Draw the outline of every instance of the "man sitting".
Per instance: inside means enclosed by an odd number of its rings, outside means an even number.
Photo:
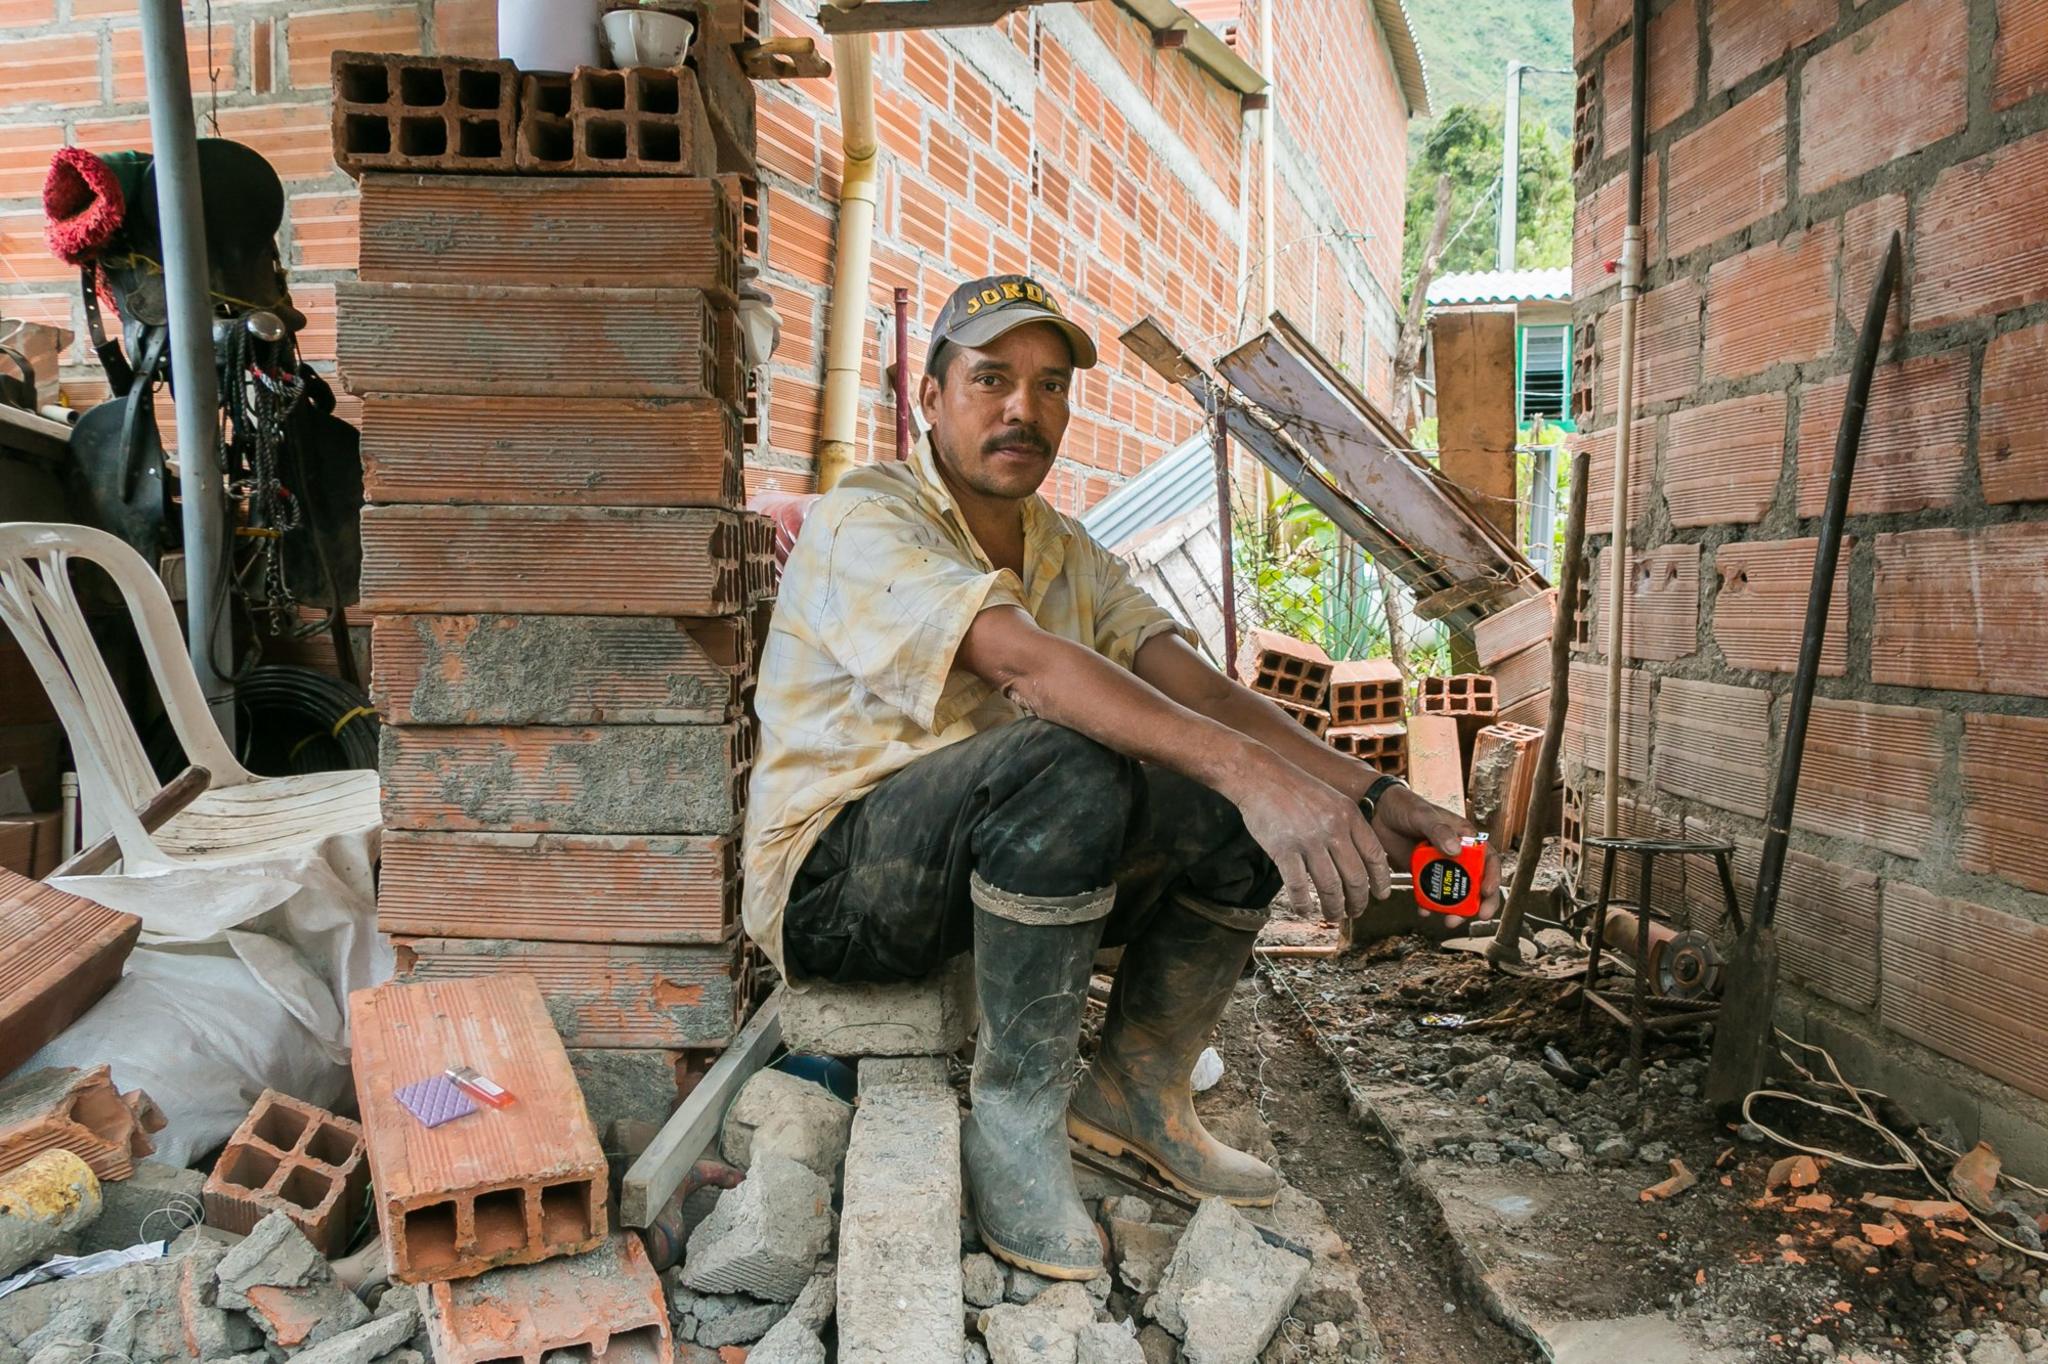
[[[1276,893],[1338,918],[1389,894],[1389,856],[1405,862],[1420,839],[1455,854],[1470,825],[1309,734],[1276,706],[1217,672],[1114,557],[1038,495],[1066,431],[1074,372],[1096,365],[1095,345],[1035,280],[1011,274],[959,288],[938,315],[918,399],[929,430],[906,461],[857,470],[812,508],[783,574],[756,701],[762,740],[746,834],[746,925],[792,985],[923,979],[959,952],[972,952],[982,1021],[963,1142],[979,1233],[994,1254],[1044,1277],[1085,1280],[1102,1271],[1100,1243],[1075,1190],[1067,1135],[1109,1155],[1132,1155],[1191,1196],[1269,1205],[1281,1186],[1271,1167],[1212,1138],[1191,1107],[1190,1068],[1227,1003]],[[1081,1075],[1077,1047],[1093,959],[1104,944],[1124,947],[1095,1064]],[[1498,893],[1491,863],[1482,884],[1489,910]]]

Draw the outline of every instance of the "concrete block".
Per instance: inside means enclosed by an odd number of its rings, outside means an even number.
[[[838,1275],[839,1364],[958,1364],[965,1346],[963,1285],[959,1260],[962,1193],[957,1101],[945,1078],[944,1062],[935,1058],[896,1060],[870,1058],[860,1063],[860,1101],[847,1158]]]
[[[572,74],[528,72],[523,75],[517,160],[520,171],[531,174],[712,176],[719,170],[717,146],[694,70],[635,68],[622,70],[579,68]]]
[[[750,1344],[760,1339],[790,1311],[787,1303],[765,1302],[743,1294],[699,1293],[678,1282],[672,1285],[668,1300],[674,1330],[683,1339],[708,1348]]]
[[[721,1131],[721,1149],[728,1163],[745,1170],[756,1160],[773,1153],[796,1161],[836,1186],[849,1139],[855,1110],[817,1083],[775,1070],[763,1069],[748,1079],[728,1110]]]
[[[335,162],[352,177],[371,170],[512,171],[517,72],[509,61],[336,50],[331,56],[332,125]]]
[[[611,398],[734,399],[717,385],[715,297],[701,290],[602,288],[568,290],[546,287],[484,284],[344,282],[338,286],[338,359],[350,392]],[[563,365],[564,355],[579,357],[582,363]]]
[[[616,1161],[626,1158],[626,1153],[612,1135],[617,1124],[645,1124],[647,1129],[657,1130],[675,1108],[691,1061],[688,1053],[666,1049],[572,1048],[568,1053],[592,1126],[604,1138],[608,1156]]]
[[[140,932],[140,919],[0,868],[0,1076],[6,1076],[85,1013],[118,979]]]
[[[653,509],[378,506],[362,510],[362,607],[372,613],[479,613],[714,617],[736,612],[744,605],[738,520],[730,513],[704,508]]]
[[[1081,1284],[1063,1281],[1035,1297],[1029,1305],[1005,1303],[981,1312],[977,1323],[993,1364],[1075,1364],[1080,1334],[1094,1321],[1095,1305]]]
[[[783,1037],[790,1051],[847,1057],[949,1055],[963,1045],[978,1019],[971,957],[964,954],[947,963],[932,980],[908,984],[841,986],[813,983],[788,991],[783,1008]]]
[[[78,1155],[102,1181],[126,1179],[136,1162],[154,1150],[149,1134],[164,1127],[164,1117],[144,1091],[116,1092],[108,1067],[103,1065],[88,1071],[56,1067],[20,1073],[0,1085],[0,1170],[15,1168],[46,1150],[63,1149]]]
[[[266,1089],[230,1138],[204,1185],[203,1200],[209,1225],[245,1235],[272,1212],[282,1212],[325,1257],[345,1255],[368,1181],[361,1126],[275,1091]]]
[[[326,1340],[293,1356],[294,1364],[371,1364],[375,1361],[392,1364],[391,1353],[406,1345],[421,1328],[421,1317],[416,1303],[408,1300],[392,1311],[381,1313],[368,1322]],[[394,1289],[394,1296],[409,1300],[414,1296]]]
[[[1128,1323],[1094,1322],[1080,1330],[1076,1338],[1076,1364],[1145,1364],[1145,1354]]]
[[[748,1364],[826,1364],[828,1354],[817,1333],[792,1318],[786,1318],[767,1333],[747,1354]]]
[[[621,1232],[587,1252],[494,1271],[471,1278],[433,1283],[419,1289],[436,1364],[538,1364],[553,1351],[571,1352],[567,1357],[671,1364],[675,1354],[661,1281],[637,1235]]]
[[[722,726],[498,727],[385,727],[380,735],[384,817],[389,829],[537,833],[728,835],[739,829],[749,728],[735,723]]]
[[[397,1281],[415,1283],[592,1250],[603,1243],[608,1229],[607,1165],[564,1050],[533,977],[511,973],[467,979],[383,986],[351,994],[352,1062],[383,1236]],[[459,1062],[473,1067],[516,1095],[516,1102],[427,1129],[396,1099],[395,1092]]]
[[[1333,665],[1325,652],[1316,645],[1276,631],[1251,630],[1241,648],[1240,674],[1253,689],[1277,700],[1289,701],[1308,708],[1321,709],[1327,701]]]
[[[226,1251],[216,1267],[217,1301],[221,1307],[247,1312],[272,1344],[287,1351],[318,1345],[368,1322],[371,1312],[337,1281],[326,1259],[284,1212],[273,1212],[262,1219],[245,1239]]]
[[[1255,1358],[1273,1336],[1299,1294],[1311,1268],[1310,1260],[1266,1244],[1244,1217],[1219,1198],[1203,1201],[1183,1236],[1155,1294],[1145,1305],[1145,1313],[1182,1339],[1187,1364],[1231,1364]]]
[[[378,927],[388,935],[418,937],[507,937],[524,940],[657,945],[715,944],[730,940],[739,922],[739,881],[735,843],[732,837],[454,832],[385,830],[378,884]]]
[[[206,1173],[149,1160],[138,1160],[127,1179],[102,1183],[102,1211],[99,1218],[79,1234],[78,1251],[81,1255],[126,1248],[146,1241],[170,1238],[184,1228],[198,1224],[204,1215],[202,1196]]]
[[[690,1235],[681,1278],[686,1285],[703,1293],[742,1293],[779,1302],[792,1302],[808,1284],[832,1237],[831,1189],[825,1179],[793,1160],[768,1154],[755,1162],[743,1184],[722,1196],[714,1213]]]
[[[739,413],[722,398],[538,398],[378,393],[363,398],[362,449],[366,498],[379,503],[648,507],[702,506],[736,508],[744,501],[741,468],[742,438]]]
[[[623,286],[736,291],[738,274],[738,210],[716,179],[669,177],[462,176],[377,173],[363,176],[361,187],[358,276],[373,282],[471,282],[575,288]]]
[[[549,1017],[563,1044],[580,1048],[675,1049],[724,1045],[736,1030],[744,1006],[738,939],[715,945],[681,947],[444,938],[395,938],[398,980],[409,982],[447,981],[518,975],[530,976],[540,988]]]

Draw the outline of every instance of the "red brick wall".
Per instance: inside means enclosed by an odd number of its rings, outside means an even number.
[[[1235,93],[1177,51],[1156,51],[1145,28],[1108,0],[1048,18],[1028,12],[958,40],[942,33],[877,37],[878,118],[884,153],[866,353],[863,455],[888,455],[895,415],[881,384],[886,313],[895,285],[910,289],[915,363],[932,313],[958,280],[998,270],[1032,270],[1048,280],[1103,343],[1104,365],[1081,379],[1064,460],[1050,491],[1070,509],[1094,501],[1196,429],[1199,414],[1110,338],[1147,312],[1200,356],[1216,355],[1236,337],[1241,270],[1252,278],[1247,314],[1260,315],[1257,145]],[[1324,207],[1305,204],[1283,183],[1278,221],[1279,303],[1378,397],[1388,389],[1388,353],[1372,324],[1397,286],[1406,111],[1364,0],[1275,0],[1287,135],[1312,165]],[[215,75],[219,133],[250,143],[274,162],[291,198],[281,240],[296,302],[312,319],[303,347],[323,367],[333,359],[333,284],[354,273],[355,190],[329,156],[327,54],[336,47],[478,53],[495,48],[495,0],[309,4],[257,0],[214,6],[210,59],[204,6],[189,7],[191,73],[206,132]],[[115,0],[23,0],[0,6],[0,311],[81,328],[73,274],[44,250],[37,194],[51,149],[69,140],[101,151],[148,146],[134,6]],[[760,86],[759,151],[765,195],[764,278],[781,306],[784,337],[767,379],[767,420],[749,479],[757,486],[809,487],[823,373],[824,287],[832,255],[840,167],[836,95],[830,80]],[[68,397],[83,405],[101,393],[96,370],[81,343],[66,370]],[[816,34],[798,5],[776,0],[769,19],[777,34]],[[1343,252],[1377,287],[1361,290],[1338,264]],[[996,43],[992,80],[967,57]],[[1151,106],[1150,119],[1136,119],[1118,89]],[[1093,41],[1068,38],[1078,20]]]
[[[1631,793],[1657,826],[1732,836],[1751,868],[1780,748],[1817,528],[1859,318],[1891,230],[1906,232],[1905,288],[1892,313],[1855,477],[1844,556],[1793,826],[1803,889],[1780,904],[1789,980],[1884,1037],[1911,1039],[2035,1100],[2048,1097],[2048,1024],[2037,973],[2048,952],[2048,793],[2039,774],[2048,748],[2048,416],[2039,373],[2048,353],[2048,59],[2048,6],[2017,0],[1665,0],[1652,17],[1646,283],[1632,534],[1638,564],[1698,558],[1698,595],[1678,609],[1655,577],[1633,580],[1628,650],[1654,697],[1625,737],[1654,756]],[[1619,316],[1605,262],[1619,253],[1629,91],[1627,4],[1578,0],[1581,125],[1598,130],[1579,176],[1575,311],[1597,336],[1596,406],[1585,422],[1600,494],[1589,529],[1596,548],[1608,539]],[[1710,865],[1688,869],[1680,904],[1713,901]],[[1595,833],[1603,778],[1574,767]],[[1584,753],[1599,762],[1601,715],[1587,709]]]

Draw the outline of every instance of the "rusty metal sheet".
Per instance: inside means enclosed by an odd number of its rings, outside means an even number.
[[[1270,414],[1290,441],[1320,465],[1334,485],[1391,538],[1432,569],[1438,593],[1452,587],[1456,608],[1484,615],[1535,594],[1545,585],[1524,556],[1482,520],[1455,488],[1443,482],[1427,462],[1407,451],[1384,417],[1281,316],[1275,315],[1268,330],[1218,360],[1217,369],[1235,388]],[[1401,574],[1412,588],[1419,585],[1408,573]]]

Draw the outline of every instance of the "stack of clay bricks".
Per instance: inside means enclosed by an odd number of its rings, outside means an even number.
[[[381,714],[385,829],[378,912],[407,982],[519,976],[538,982],[580,1077],[643,1106],[601,1115],[659,1120],[735,1031],[750,998],[753,961],[738,932],[738,841],[754,736],[746,699],[775,574],[768,523],[742,510],[740,405],[746,381],[736,313],[746,178],[697,174],[706,127],[740,122],[751,147],[752,113],[708,108],[692,70],[575,73],[563,81],[523,76],[532,100],[515,108],[514,133],[494,167],[373,160],[342,136],[384,95],[396,156],[405,151],[408,90],[484,91],[483,69],[511,76],[504,63],[337,54],[336,159],[361,174],[359,280],[338,286],[340,370],[363,404],[363,607],[372,617],[373,694]],[[730,44],[703,37],[697,49],[731,60]]]
[[[1268,697],[1317,737],[1323,737],[1332,725],[1328,702],[1333,663],[1320,647],[1277,631],[1258,629],[1250,631],[1241,649],[1239,675],[1248,686]]]
[[[382,985],[350,998],[352,1066],[377,1219],[387,1262],[396,1284],[416,1286],[435,1359],[442,1364],[578,1359],[669,1360],[674,1350],[661,1282],[638,1236],[613,1229],[606,1159],[540,986],[522,974]],[[459,1066],[478,1072],[510,1097],[503,1106],[473,1102],[447,1082],[446,1070]]]
[[[1547,725],[1551,671],[1551,638],[1558,595],[1553,588],[1478,622],[1473,629],[1473,642],[1479,668],[1493,679],[1496,715],[1502,720],[1538,727]]]
[[[1336,749],[1366,762],[1389,775],[1404,776],[1407,769],[1407,726],[1402,675],[1390,659],[1339,661],[1332,666],[1329,696],[1330,725],[1325,738]]]

